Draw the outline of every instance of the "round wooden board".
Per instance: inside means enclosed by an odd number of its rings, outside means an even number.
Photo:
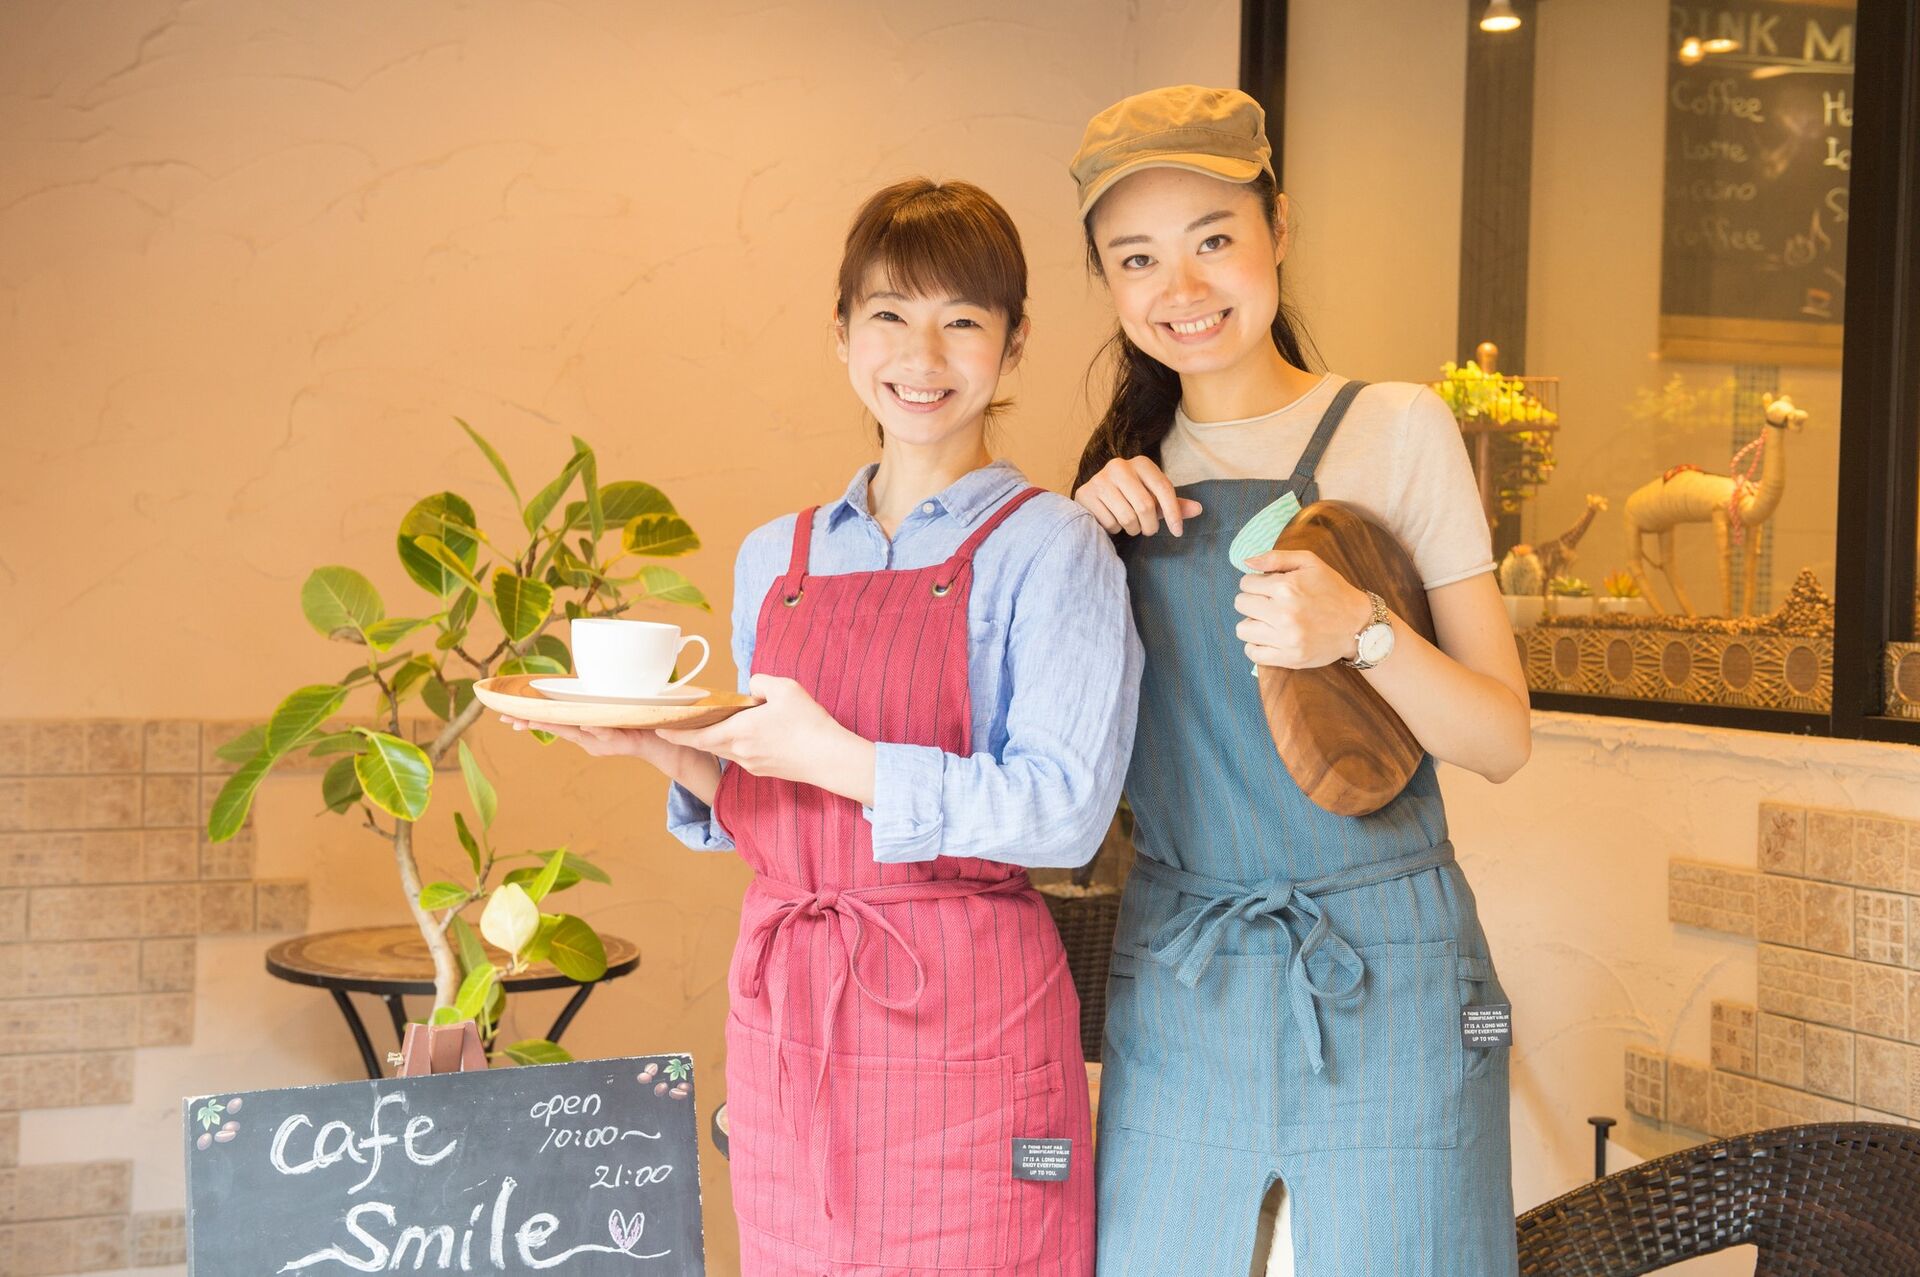
[[[484,679],[474,685],[475,695],[484,705],[500,713],[536,722],[612,728],[693,728],[714,724],[740,711],[763,703],[761,698],[736,693],[716,693],[692,704],[656,706],[562,700],[546,697],[530,683],[547,675],[511,675]]]
[[[1258,670],[1262,702],[1278,755],[1294,780],[1312,801],[1333,814],[1357,816],[1377,811],[1402,791],[1425,754],[1417,739],[1360,672],[1341,662],[1313,669],[1293,670],[1263,666]],[[1357,587],[1379,593],[1396,617],[1431,641],[1435,634],[1424,587],[1411,559],[1391,534],[1341,502],[1319,501],[1301,511],[1275,541],[1274,549],[1312,551]]]

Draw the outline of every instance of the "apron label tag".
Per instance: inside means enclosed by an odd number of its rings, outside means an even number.
[[[1471,1050],[1512,1045],[1511,1005],[1502,1003],[1462,1007],[1461,1024],[1464,1045]]]
[[[1069,1177],[1072,1142],[1071,1138],[1052,1138],[1042,1139],[1017,1137],[1012,1140],[1012,1176],[1017,1180],[1040,1181],[1066,1181]]]

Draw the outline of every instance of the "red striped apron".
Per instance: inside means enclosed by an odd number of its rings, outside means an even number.
[[[876,865],[860,804],[809,786],[727,769],[716,796],[715,813],[757,875],[745,895],[727,1030],[731,1177],[744,1274],[909,1274],[971,1270],[1013,1274],[1091,1275],[1095,1248],[1091,1124],[1078,1033],[1079,1008],[1056,929],[1020,867],[948,856],[918,864]],[[762,601],[752,671],[796,679],[842,724],[872,741],[930,745],[963,758],[972,752],[968,660],[968,608],[974,552],[1036,488],[1006,500],[949,559],[930,568],[808,575],[813,509],[798,515],[791,565]],[[1072,1139],[1069,1178],[1051,1183],[1013,1177],[1015,1137]]]

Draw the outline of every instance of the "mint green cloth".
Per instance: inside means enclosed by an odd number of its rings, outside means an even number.
[[[1290,488],[1282,496],[1259,511],[1236,535],[1229,548],[1229,557],[1234,566],[1243,573],[1253,572],[1249,560],[1271,550],[1278,536],[1299,512],[1302,506],[1295,494]]]

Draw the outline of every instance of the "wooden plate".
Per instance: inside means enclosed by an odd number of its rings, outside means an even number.
[[[484,679],[474,685],[474,694],[486,706],[502,714],[534,721],[576,726],[632,728],[691,728],[712,725],[744,709],[764,703],[762,699],[745,694],[717,693],[692,704],[655,706],[553,699],[531,686],[532,682],[547,675],[511,675]]]
[[[1404,789],[1425,753],[1406,725],[1358,671],[1338,662],[1317,669],[1292,670],[1263,666],[1258,668],[1261,696],[1275,747],[1289,774],[1312,801],[1335,815],[1360,816],[1381,809]],[[1379,594],[1399,620],[1432,641],[1434,630],[1425,590],[1411,559],[1390,532],[1340,502],[1319,501],[1303,510],[1279,535],[1273,549],[1310,550],[1358,587]]]

